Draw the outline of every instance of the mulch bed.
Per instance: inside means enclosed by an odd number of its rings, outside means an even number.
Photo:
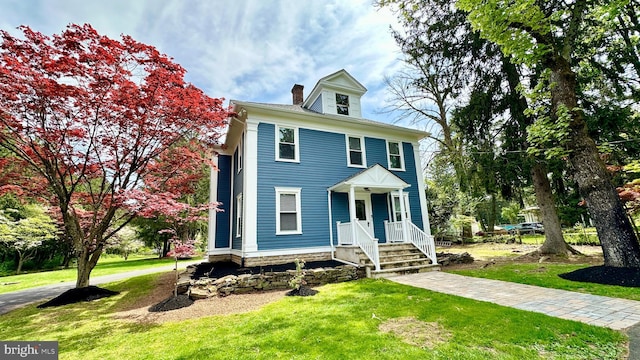
[[[250,267],[241,267],[237,264],[230,262],[220,262],[212,263],[204,262],[196,265],[196,271],[193,273],[192,278],[197,279],[204,277],[215,278],[220,278],[229,275],[256,274],[274,272],[283,272],[287,270],[295,270],[296,266],[295,263]],[[345,264],[337,261],[327,260],[329,261],[319,261],[307,262],[304,269],[325,268],[331,268],[343,265]]]
[[[60,295],[44,303],[37,306],[37,308],[42,308],[58,306],[81,302],[86,302],[119,294],[120,293],[95,286],[89,286],[84,288],[76,288],[65,291]]]
[[[161,312],[179,309],[187,307],[193,304],[195,302],[190,299],[188,295],[183,294],[176,296],[172,296],[164,300],[157,304],[151,306],[148,310],[150,312]]]
[[[558,275],[562,278],[573,281],[595,283],[609,285],[615,285],[627,287],[640,287],[640,269],[634,268],[622,268],[607,266],[593,266]]]

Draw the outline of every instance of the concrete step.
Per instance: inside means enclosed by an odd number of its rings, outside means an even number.
[[[381,255],[380,257],[380,261],[383,262],[390,262],[394,261],[407,260],[422,259],[427,258],[420,252],[416,253],[406,254],[399,254]]]
[[[434,264],[430,264],[426,265],[414,266],[400,268],[384,269],[377,271],[371,271],[371,278],[384,278],[401,275],[415,273],[427,272],[432,271],[440,271],[441,268],[440,265]]]
[[[400,268],[407,268],[417,266],[430,265],[431,261],[426,258],[423,259],[405,260],[385,262],[380,262],[380,266],[382,270]]]
[[[415,249],[414,245],[410,243],[399,243],[397,244],[380,244],[378,247],[380,253],[387,252],[392,252]]]

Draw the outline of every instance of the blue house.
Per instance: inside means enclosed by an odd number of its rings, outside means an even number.
[[[210,261],[233,261],[246,267],[291,262],[297,257],[309,261],[334,259],[349,263],[368,266],[375,272],[387,268],[412,267],[425,268],[436,263],[434,244],[430,231],[418,142],[429,134],[421,131],[363,119],[360,100],[367,89],[343,69],[319,80],[309,95],[304,99],[302,85],[294,85],[292,90],[293,100],[291,105],[257,103],[232,100],[231,104],[236,115],[230,119],[224,144],[217,149],[216,168],[211,171],[211,200],[220,203],[219,210],[209,214],[208,253]],[[411,254],[410,261],[398,253]]]

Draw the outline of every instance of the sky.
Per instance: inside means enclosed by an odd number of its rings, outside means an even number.
[[[187,70],[186,79],[213,97],[280,104],[291,104],[291,89],[295,83],[304,85],[305,97],[322,77],[344,69],[368,89],[362,100],[363,117],[390,123],[396,121],[392,114],[382,112],[389,94],[384,83],[384,76],[391,76],[402,68],[401,54],[391,35],[390,26],[399,29],[394,15],[387,9],[378,9],[372,5],[372,0],[120,0],[98,1],[76,0],[0,0],[0,28],[18,36],[17,26],[26,25],[46,35],[62,32],[69,23],[90,23],[99,33],[114,38],[119,38],[121,34],[129,35],[138,41],[154,46],[171,57]]]

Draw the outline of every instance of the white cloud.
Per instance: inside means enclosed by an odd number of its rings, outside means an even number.
[[[187,78],[212,96],[254,101],[287,103],[291,101],[290,90],[294,83],[304,84],[308,93],[320,78],[344,68],[370,90],[363,98],[364,116],[374,119],[383,119],[383,115],[375,114],[386,97],[383,81],[383,76],[393,74],[401,64],[397,47],[389,31],[389,24],[395,24],[395,17],[386,10],[376,10],[369,0],[348,1],[334,0],[310,0],[306,1],[286,0],[246,0],[224,1],[194,0],[117,0],[98,2],[79,0],[43,0],[39,1],[5,0],[0,18],[0,25],[5,31],[24,23],[45,34],[60,33],[68,23],[90,23],[101,33],[114,37],[124,33],[139,41],[156,46],[161,51],[172,57],[188,71]]]

